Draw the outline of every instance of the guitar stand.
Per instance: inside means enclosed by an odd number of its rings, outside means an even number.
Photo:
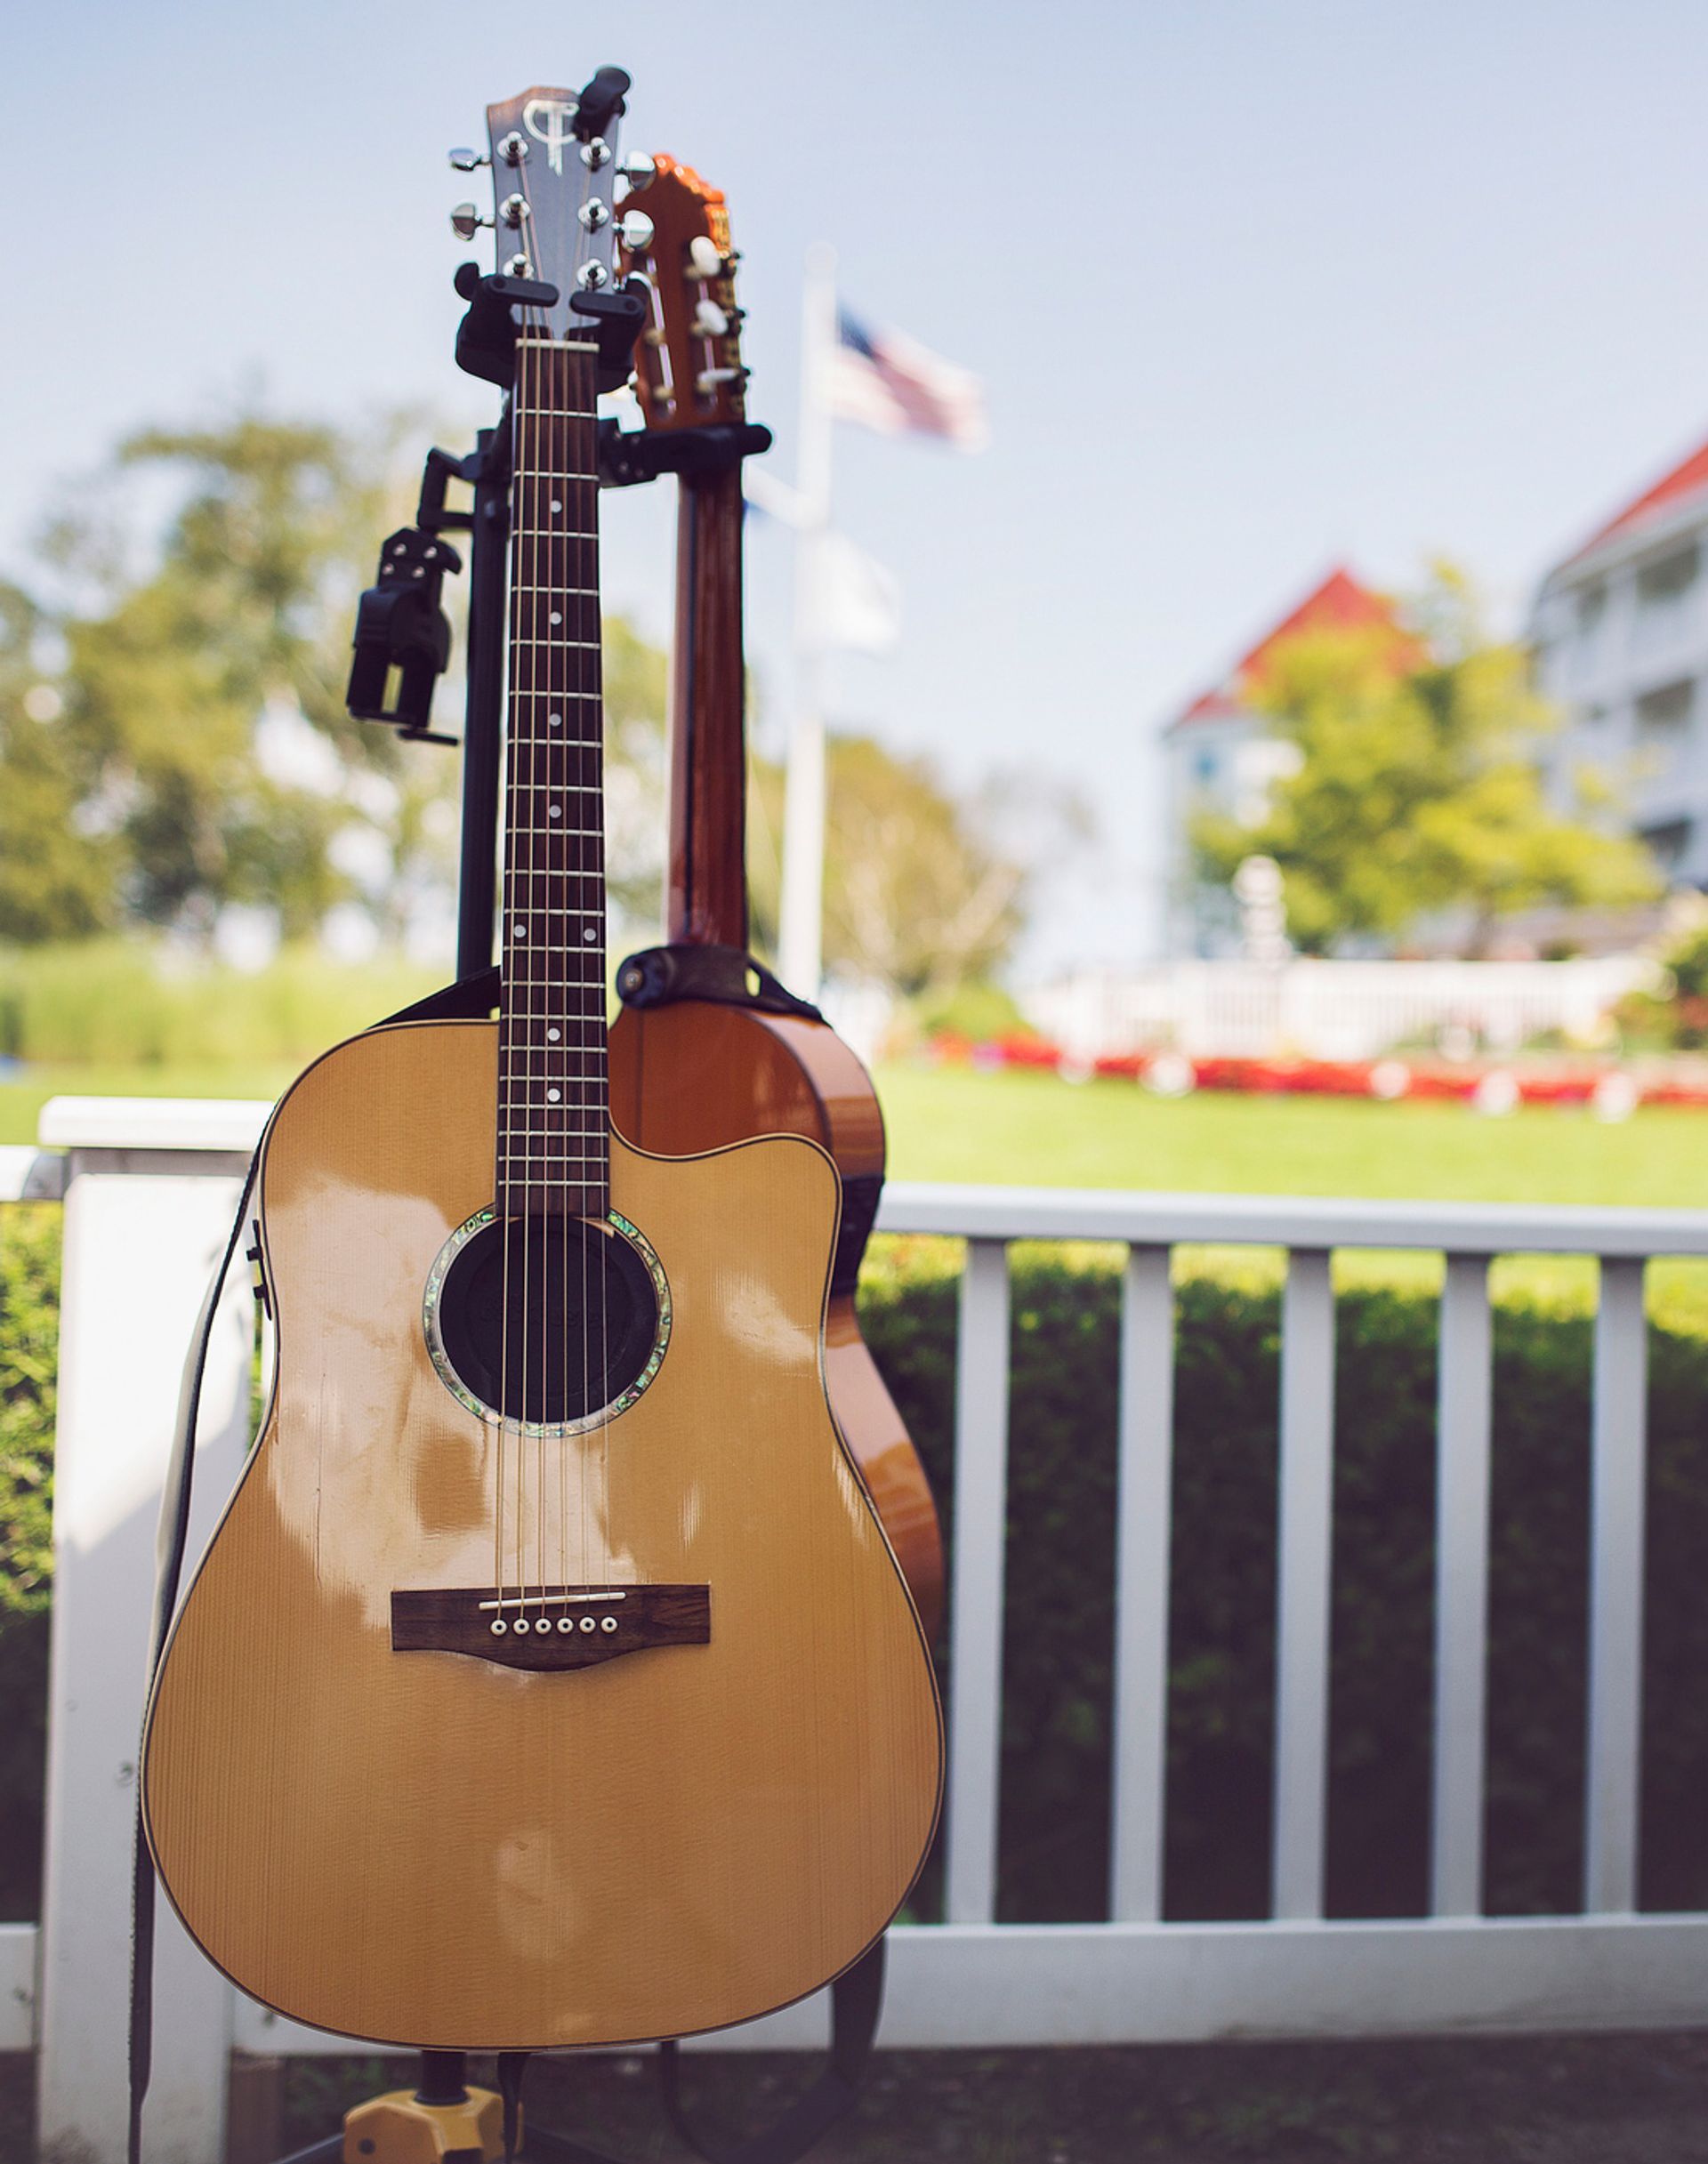
[[[353,2107],[345,2116],[342,2132],[291,2154],[278,2164],[497,2164],[504,2157],[504,2101],[499,2092],[466,2084],[466,2054],[451,2051],[423,2051],[419,2087],[384,2093]],[[542,2129],[526,2130],[519,2104],[517,2164],[579,2164],[594,2154],[568,2138]]]

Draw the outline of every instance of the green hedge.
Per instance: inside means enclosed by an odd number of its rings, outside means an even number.
[[[1118,1278],[1108,1266],[1023,1248],[1016,1252],[999,1914],[1018,1921],[1102,1916],[1107,1870]],[[1260,1916],[1267,1911],[1279,1305],[1274,1293],[1197,1276],[1180,1287],[1165,1909],[1174,1918]],[[1337,1302],[1337,1441],[1327,1887],[1332,1914],[1420,1913],[1426,1897],[1433,1565],[1435,1302],[1420,1292],[1347,1290]],[[1581,1866],[1591,1324],[1583,1317],[1511,1307],[1496,1311],[1486,1895],[1495,1911],[1571,1911]],[[1656,1328],[1650,1330],[1650,1442],[1641,1902],[1646,1908],[1708,1907],[1708,1830],[1700,1799],[1708,1756],[1708,1340]],[[0,1211],[0,1916],[35,1914],[45,1648],[48,1481],[54,1364],[58,1211],[44,1209]],[[954,1523],[951,1437],[955,1322],[955,1253],[940,1243],[881,1242],[862,1294],[866,1330]],[[916,1912],[933,1913],[936,1873],[921,1888]]]
[[[47,1632],[51,1566],[52,1442],[57,1367],[60,1211],[54,1205],[0,1208],[0,1919],[28,1919],[38,1914],[41,1806],[45,1719]]]
[[[1118,1278],[1106,1267],[1076,1268],[1022,1249],[1015,1259],[998,1914],[1007,1920],[1093,1919],[1107,1912]],[[1180,1287],[1164,1907],[1173,1918],[1244,1918],[1267,1913],[1273,1697],[1278,1298],[1200,1276]],[[1436,1302],[1420,1293],[1349,1289],[1337,1299],[1337,1413],[1327,1861],[1329,1912],[1346,1917],[1415,1914],[1426,1909],[1434,1554]],[[1570,1911],[1576,1904],[1582,1856],[1591,1322],[1519,1307],[1496,1310],[1486,1893],[1494,1912]],[[1701,1805],[1708,1745],[1708,1341],[1651,1328],[1649,1526],[1643,1730],[1642,1905],[1652,1909],[1708,1906],[1708,1827]],[[899,1243],[870,1275],[862,1301],[866,1331],[926,1460],[951,1529],[955,1282],[922,1243]]]

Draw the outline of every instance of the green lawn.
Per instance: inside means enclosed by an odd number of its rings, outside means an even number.
[[[1035,1185],[1524,1203],[1708,1207],[1708,1113],[1659,1107],[1621,1124],[1603,1124],[1582,1109],[1531,1108],[1503,1120],[1483,1117],[1462,1105],[1202,1093],[1180,1100],[1158,1100],[1133,1083],[1103,1080],[1076,1087],[1047,1074],[1017,1072],[982,1076],[963,1068],[896,1066],[881,1073],[892,1178]]]

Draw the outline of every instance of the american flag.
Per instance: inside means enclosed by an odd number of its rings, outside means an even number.
[[[971,452],[984,448],[989,441],[982,382],[971,372],[947,360],[898,331],[871,331],[844,311],[839,311],[839,338],[828,368],[828,403],[834,415],[890,435],[911,432],[934,436]]]

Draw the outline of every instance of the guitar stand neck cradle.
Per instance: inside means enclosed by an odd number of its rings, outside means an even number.
[[[454,745],[460,740],[430,727],[433,693],[450,660],[451,629],[443,607],[443,579],[464,567],[448,533],[469,536],[470,575],[456,982],[469,992],[468,1012],[489,1010],[499,991],[493,949],[503,742],[510,455],[508,425],[479,431],[473,449],[460,459],[435,447],[425,461],[415,522],[385,538],[375,582],[359,601],[347,701],[352,717],[393,726],[403,741]],[[342,2132],[282,2160],[293,2164],[489,2164],[516,2152],[521,2140],[520,2054],[499,2060],[504,2093],[469,2086],[464,2051],[423,2050],[416,2088],[379,2095],[347,2113]],[[671,474],[697,476],[725,472],[770,446],[770,430],[753,424],[680,428],[663,437],[599,422],[600,486],[626,488]],[[557,286],[512,272],[487,275],[465,262],[455,280],[467,308],[456,336],[455,358],[464,371],[508,389],[514,374],[515,310],[551,308],[560,299]],[[618,973],[622,997],[649,1004],[680,997],[748,998],[782,1011],[810,1012],[744,955],[721,953],[710,962],[717,985],[702,982],[709,964],[691,953],[661,948],[634,958]],[[627,381],[648,303],[632,280],[608,290],[576,293],[569,305],[597,330],[599,390],[613,391]],[[584,142],[608,131],[630,83],[621,70],[603,68],[579,95],[574,132]],[[527,2159],[605,2164],[590,2148],[536,2128],[527,2134]],[[472,491],[468,509],[452,509],[446,499],[453,481]],[[698,1612],[673,1626],[694,1639],[705,1634]],[[434,1617],[404,1619],[433,1645]],[[594,1641],[600,1658],[630,1649]],[[702,1595],[704,1589],[660,1588],[657,1593]],[[453,152],[454,165],[486,162]]]

